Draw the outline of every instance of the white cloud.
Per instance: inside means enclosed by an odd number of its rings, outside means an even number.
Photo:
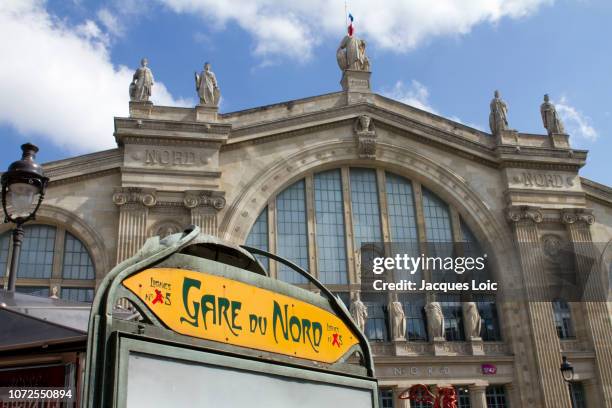
[[[591,142],[597,140],[599,136],[598,133],[591,123],[591,119],[571,105],[566,97],[562,96],[561,100],[555,103],[556,108],[564,124],[566,132],[572,136],[580,138]]]
[[[235,0],[229,1],[207,0],[157,0],[178,13],[189,13],[199,15],[208,23],[220,29],[228,22],[235,22],[255,38],[255,54],[265,57],[280,55],[303,61],[308,60],[312,54],[314,46],[324,39],[333,38],[339,41],[346,28],[344,2],[324,0]],[[351,0],[350,11],[355,17],[356,33],[375,44],[377,48],[405,52],[437,36],[460,35],[468,33],[474,26],[483,23],[496,23],[503,18],[520,18],[535,13],[543,4],[552,4],[554,0],[414,0],[386,0],[382,3],[369,0]]]
[[[97,17],[104,26],[109,33],[115,36],[119,37],[124,35],[125,29],[122,23],[116,15],[107,8],[103,8],[97,11]]]
[[[438,112],[429,104],[429,89],[417,80],[412,80],[410,85],[406,86],[403,81],[397,81],[393,87],[393,88],[387,91],[383,91],[383,95],[403,103],[431,113],[438,114]]]
[[[38,0],[0,1],[0,47],[3,56],[0,66],[0,122],[12,126],[24,135],[39,134],[73,153],[78,153],[114,147],[113,128],[113,116],[126,116],[128,112],[128,87],[134,70],[124,66],[115,66],[110,60],[107,37],[92,20],[73,27],[46,12],[44,1]],[[153,102],[165,105],[182,105],[190,102],[173,98],[163,84],[158,82],[153,89]]]
[[[418,81],[413,79],[408,86],[402,81],[397,81],[391,89],[381,92],[385,96],[403,103],[417,108],[437,115],[441,115],[438,110],[432,106],[429,100],[429,91],[427,87]],[[465,122],[456,116],[450,116],[449,119],[451,120],[479,130],[484,131],[482,126],[473,123]]]

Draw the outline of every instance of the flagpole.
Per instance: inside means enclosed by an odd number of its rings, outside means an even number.
[[[344,5],[345,3],[345,14],[344,12],[345,18],[345,22],[347,28],[348,26],[348,17],[347,4],[347,0],[345,0]]]

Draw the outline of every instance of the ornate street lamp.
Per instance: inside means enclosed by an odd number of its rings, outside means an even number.
[[[568,383],[572,382],[574,378],[574,368],[571,364],[567,359],[567,357],[563,356],[562,359],[562,363],[560,367],[561,372],[564,380]]]
[[[23,225],[26,221],[33,220],[44,198],[45,190],[49,179],[44,174],[42,167],[34,161],[38,147],[29,143],[21,145],[23,154],[21,159],[12,163],[6,172],[2,174],[0,181],[2,186],[2,205],[5,216],[5,222],[11,222],[15,224],[13,232],[13,249],[7,287],[8,291],[14,291],[21,246],[24,234]]]

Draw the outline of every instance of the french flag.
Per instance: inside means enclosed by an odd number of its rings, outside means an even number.
[[[348,28],[348,35],[351,36],[352,36],[354,32],[354,28],[353,24],[354,18],[350,12],[348,15],[348,17],[350,21]]]

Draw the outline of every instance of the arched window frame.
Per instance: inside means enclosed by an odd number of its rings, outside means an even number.
[[[269,197],[263,211],[267,211],[269,240],[268,249],[272,252],[277,252],[277,226],[276,199],[279,194],[299,181],[304,179],[305,191],[305,200],[309,263],[309,272],[320,279],[318,267],[315,203],[313,181],[316,174],[339,169],[341,174],[345,234],[348,282],[344,284],[325,284],[334,292],[345,295],[354,291],[358,273],[357,269],[359,260],[355,253],[358,251],[355,234],[351,191],[351,169],[364,169],[375,173],[378,196],[380,235],[383,241],[392,242],[392,230],[390,223],[389,198],[387,194],[387,173],[405,179],[410,185],[412,203],[416,225],[416,239],[413,245],[418,248],[420,253],[428,254],[433,248],[427,248],[428,241],[435,241],[436,237],[430,240],[427,232],[426,211],[424,207],[424,194],[429,194],[448,210],[448,225],[450,229],[448,236],[454,242],[466,242],[463,229],[467,226],[456,208],[435,193],[435,186],[424,186],[418,181],[393,169],[369,166],[324,166],[303,174],[290,180],[278,189],[276,193]],[[270,276],[278,277],[277,264],[271,261],[269,268]],[[431,279],[431,271],[425,271],[424,279]],[[490,341],[503,341],[501,336]],[[497,304],[495,305],[498,317],[500,316]],[[437,300],[432,297],[427,297],[428,301]],[[386,304],[380,306],[386,308]]]
[[[98,273],[92,254],[85,241],[81,238],[77,232],[70,229],[63,225],[42,221],[25,224],[26,229],[24,240],[28,239],[28,235],[27,227],[40,225],[50,227],[55,229],[55,237],[53,247],[53,258],[50,278],[44,278],[20,277],[18,272],[16,283],[16,289],[25,293],[32,293],[42,296],[48,296],[54,293],[53,288],[56,287],[58,297],[64,298],[62,290],[67,289],[66,293],[70,293],[70,300],[91,301],[95,290]],[[68,234],[80,242],[86,251],[92,264],[93,272],[93,276],[89,279],[75,279],[65,278],[63,273],[64,265],[64,258],[66,254],[65,247]],[[9,240],[8,252],[6,254],[6,260],[5,267],[1,272],[0,282],[3,287],[6,283],[10,266],[11,253],[13,249],[12,240],[12,229],[10,228],[0,233],[1,236],[8,236]]]

